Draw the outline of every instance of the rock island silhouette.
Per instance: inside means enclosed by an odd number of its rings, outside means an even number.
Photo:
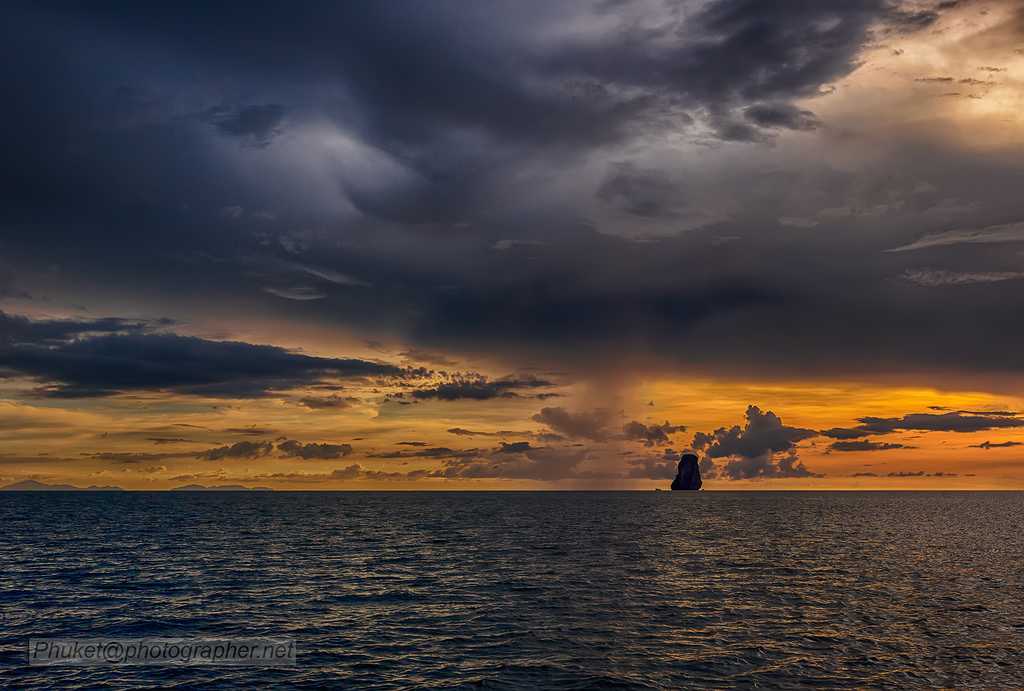
[[[686,453],[681,455],[677,470],[677,474],[671,485],[672,490],[696,491],[701,489],[702,483],[698,461],[698,457],[694,454],[690,453]]]

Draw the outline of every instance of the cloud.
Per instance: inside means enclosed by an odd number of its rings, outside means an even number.
[[[963,411],[936,414],[928,413],[915,413],[893,418],[866,417],[858,418],[860,425],[848,428],[833,428],[820,431],[822,435],[837,439],[854,439],[876,434],[888,434],[899,430],[912,431],[955,432],[966,433],[1005,428],[1024,427],[1024,420],[1015,413],[1004,411],[977,414]]]
[[[476,376],[456,379],[428,389],[420,389],[412,392],[412,397],[420,399],[433,399],[452,401],[463,399],[476,400],[488,400],[496,398],[514,398],[522,395],[516,390],[542,388],[553,386],[550,382],[535,378],[523,378],[507,377],[496,380],[490,380],[482,376]],[[545,398],[551,394],[534,394],[533,397]]]
[[[959,272],[931,269],[908,269],[901,275],[904,280],[926,287],[954,286],[990,283],[1024,279],[1024,272]]]
[[[572,413],[561,407],[546,407],[530,418],[534,421],[545,425],[557,433],[571,439],[585,438],[595,441],[606,441],[611,436],[608,427],[612,418],[611,411],[599,409],[588,412]]]
[[[660,425],[654,424],[648,426],[637,421],[632,421],[623,426],[623,435],[625,439],[643,441],[644,445],[648,447],[670,443],[670,435],[685,431],[686,427],[682,425],[673,425],[668,422]]]
[[[194,454],[177,452],[157,453],[133,452],[100,452],[91,454],[92,457],[98,460],[111,462],[119,464],[135,464],[145,462],[152,462],[161,461],[173,458],[180,458],[189,456]]]
[[[959,477],[958,473],[953,473],[940,471],[934,473],[930,473],[923,471],[894,471],[887,473],[884,477],[897,478],[935,477],[944,477],[948,478]]]
[[[654,170],[640,170],[631,162],[612,163],[608,174],[596,192],[597,197],[606,203],[626,213],[642,217],[653,218],[678,216],[679,197],[676,186],[661,173]]]
[[[750,0],[711,0],[697,3],[514,3],[485,10],[443,2],[432,8],[334,4],[311,14],[268,5],[250,8],[243,23],[225,8],[9,6],[4,17],[16,30],[0,48],[0,60],[21,67],[0,77],[8,98],[0,123],[12,136],[1,177],[4,255],[17,258],[17,284],[60,304],[88,302],[95,309],[130,294],[134,310],[173,302],[176,314],[208,325],[230,314],[242,333],[281,329],[283,343],[300,342],[315,330],[384,339],[460,362],[483,354],[497,362],[571,369],[580,382],[614,362],[683,376],[693,371],[733,374],[932,378],[936,373],[1019,372],[1016,286],[1001,283],[999,307],[966,289],[935,302],[890,280],[907,269],[906,254],[881,254],[949,228],[986,228],[1013,216],[1011,150],[998,143],[1000,126],[967,144],[952,132],[979,132],[979,120],[952,121],[936,106],[933,119],[907,136],[901,107],[856,117],[856,79],[893,73],[876,49],[941,20],[937,6],[872,0],[764,4]],[[304,373],[291,380],[246,375],[198,384],[210,396],[263,395],[316,377]],[[984,254],[995,246],[976,243],[949,257],[947,272],[1016,271],[1011,257]],[[78,373],[44,392],[55,398],[147,390],[150,385],[86,383]],[[624,242],[614,230],[632,222],[652,229],[644,243]],[[937,54],[959,31],[912,36]],[[680,213],[717,218],[713,228],[681,230]],[[763,219],[801,219],[821,232],[796,232]],[[995,41],[965,67],[998,63]],[[53,377],[55,364],[32,363],[41,377]],[[190,388],[163,379],[152,386],[169,390]],[[372,277],[375,290],[353,290],[365,277]],[[60,342],[48,360],[70,356]],[[847,215],[817,216],[828,208],[848,210]],[[898,91],[887,81],[872,93]],[[986,152],[963,151],[984,141]]]
[[[784,103],[763,103],[747,107],[744,111],[745,118],[761,127],[770,128],[781,128],[806,131],[816,129],[821,126],[821,122],[813,112],[798,108],[792,104]]]
[[[178,393],[214,397],[253,397],[267,394],[271,390],[292,388],[317,382],[323,377],[367,376],[399,376],[404,371],[395,366],[356,359],[315,357],[298,354],[279,347],[228,341],[214,341],[170,334],[118,333],[84,337],[96,324],[33,323],[15,320],[17,327],[8,347],[0,349],[0,366],[47,384],[46,395],[71,398],[111,395],[124,391],[170,390]],[[122,323],[108,325],[111,330],[121,331]]]
[[[746,424],[742,427],[720,428],[710,433],[696,433],[693,440],[693,448],[703,451],[705,458],[709,462],[702,467],[702,472],[709,471],[709,475],[720,472],[730,479],[745,479],[769,477],[816,477],[797,458],[795,446],[798,442],[816,436],[817,431],[784,425],[780,417],[770,411],[763,412],[757,406],[749,405],[746,411]],[[720,458],[730,459],[719,469],[712,461]]]
[[[897,443],[885,443],[866,440],[851,440],[849,441],[838,441],[831,444],[827,447],[831,450],[843,452],[855,452],[880,451],[907,448],[905,445]]]
[[[227,428],[223,430],[224,433],[248,436],[266,436],[276,434],[276,430],[267,428],[253,427],[245,427],[241,428]]]
[[[200,114],[200,119],[214,127],[217,132],[223,135],[240,139],[244,145],[260,148],[268,147],[275,137],[281,134],[286,111],[284,106],[277,104],[265,104],[240,107],[217,106],[209,109]]]
[[[644,456],[627,460],[629,467],[626,473],[626,478],[640,479],[671,480],[676,476],[679,458],[673,451],[667,449],[661,457]]]
[[[112,317],[86,320],[58,319],[33,320],[21,315],[12,315],[0,310],[0,346],[16,347],[30,345],[59,345],[76,339],[105,334],[141,334],[172,325],[172,320],[134,320]]]
[[[997,442],[986,441],[977,445],[972,445],[968,448],[979,448],[983,449],[1002,448],[1007,448],[1019,446],[1024,446],[1024,442],[1013,441]]]
[[[412,451],[398,450],[400,451],[377,452],[367,454],[367,458],[388,459],[431,458],[473,458],[479,456],[481,451],[475,448],[458,450],[445,447],[427,447]]]
[[[446,478],[475,479],[490,478],[521,479],[545,481],[556,481],[580,476],[579,466],[589,457],[588,450],[575,448],[517,447],[515,451],[504,446],[485,457],[472,457],[451,459],[445,462],[445,467],[437,474]]]
[[[269,442],[240,441],[230,445],[213,448],[196,454],[197,458],[211,461],[240,458],[256,458],[268,455],[273,449],[273,444]]]
[[[325,397],[304,397],[299,400],[300,405],[313,410],[335,410],[348,408],[355,399],[351,397],[343,397],[334,395]]]
[[[400,353],[400,356],[408,360],[419,362],[441,367],[453,367],[457,365],[455,361],[442,354],[420,349],[408,349]]]
[[[919,250],[929,248],[963,244],[984,244],[1024,242],[1024,221],[1004,224],[988,226],[978,229],[971,229],[953,230],[940,233],[926,235],[913,243],[886,250],[888,252],[902,252]]]
[[[558,434],[547,432],[538,432],[509,430],[489,431],[472,430],[463,428],[456,427],[447,429],[448,433],[458,436],[469,437],[477,436],[488,437],[500,437],[504,438],[513,437],[523,437],[534,438],[546,442],[555,442],[562,441],[564,437]]]
[[[287,457],[292,457],[307,460],[314,460],[337,459],[351,454],[354,450],[350,444],[309,443],[303,443],[293,440],[287,440],[277,444],[277,451]]]
[[[298,301],[304,301],[319,300],[326,297],[326,293],[310,286],[302,285],[287,287],[265,287],[263,291],[282,298]]]

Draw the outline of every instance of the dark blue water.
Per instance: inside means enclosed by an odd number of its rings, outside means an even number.
[[[1023,687],[1024,675],[1024,493],[614,493],[0,493],[0,688],[160,685],[174,687],[551,687],[570,688],[715,686],[920,687]],[[292,636],[298,641],[298,666],[284,669],[177,667],[47,668],[26,666],[26,640],[31,636],[231,636]]]

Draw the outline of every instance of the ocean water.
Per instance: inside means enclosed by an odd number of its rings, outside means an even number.
[[[325,687],[658,688],[689,686],[842,687],[1024,687],[1024,493],[726,493],[611,492],[600,493],[0,493],[0,687],[321,688]],[[91,637],[280,636],[297,639],[298,665],[288,668],[165,667],[28,667],[26,641],[31,636]]]

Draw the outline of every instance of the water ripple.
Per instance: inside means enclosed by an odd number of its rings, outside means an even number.
[[[670,688],[682,686],[877,687],[1024,687],[1024,494],[1020,493],[209,493],[33,493],[0,495],[0,688],[161,686],[191,688],[364,686],[370,688]],[[205,636],[293,636],[298,642],[298,666],[285,669],[176,667],[32,668],[25,665],[26,640],[33,636]]]

